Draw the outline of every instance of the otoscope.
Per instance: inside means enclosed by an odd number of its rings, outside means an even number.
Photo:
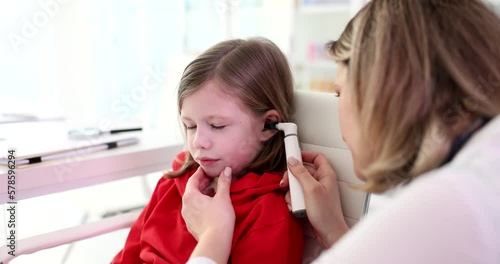
[[[285,151],[287,160],[291,157],[293,157],[302,163],[301,153],[297,133],[297,125],[293,123],[278,123],[274,122],[270,123],[266,122],[264,128],[274,130],[280,130],[284,132]],[[296,178],[291,172],[288,167],[288,174],[290,194],[291,199],[292,211],[293,215],[297,218],[301,218],[306,217],[306,213],[303,190],[300,184]]]

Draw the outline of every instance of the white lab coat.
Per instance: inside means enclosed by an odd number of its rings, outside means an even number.
[[[406,263],[455,263],[500,263],[500,115],[488,123],[471,138],[450,163],[421,176],[400,192],[382,209],[362,221],[330,249],[323,253],[314,263]]]

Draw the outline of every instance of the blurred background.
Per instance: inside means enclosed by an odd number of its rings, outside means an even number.
[[[337,68],[326,56],[323,44],[338,37],[349,20],[368,0],[143,0],[50,0],[30,1],[0,0],[0,141],[3,124],[29,118],[41,120],[63,120],[73,126],[98,126],[104,121],[116,124],[135,124],[154,129],[177,129],[176,88],[184,67],[199,54],[214,44],[225,39],[263,36],[275,42],[287,56],[293,71],[296,89],[307,89],[332,93]],[[22,238],[98,219],[104,211],[131,206],[140,206],[146,203],[161,173],[156,173],[92,187],[25,200],[19,205],[19,231]],[[59,247],[16,259],[11,263],[108,263],[122,246],[128,231],[125,231]],[[500,12],[500,0],[488,0],[488,4]],[[4,244],[5,238],[1,230],[0,239]],[[36,131],[19,131],[28,134]]]
[[[165,109],[175,103],[175,91],[183,69],[196,56],[214,44],[225,39],[258,36],[267,37],[277,44],[288,57],[295,74],[297,88],[330,91],[333,85],[334,64],[326,60],[323,48],[326,41],[337,38],[353,13],[362,5],[363,1],[335,0],[192,0],[170,1],[155,0],[143,1],[124,0],[88,1],[74,0],[10,1],[2,0],[0,28],[0,56],[2,60],[0,67],[0,113],[36,114],[45,117],[63,116],[69,121],[94,123],[104,118],[116,120],[136,120],[154,127],[168,120],[177,113]],[[144,84],[145,79],[151,80]]]

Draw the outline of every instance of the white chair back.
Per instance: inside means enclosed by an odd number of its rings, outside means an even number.
[[[341,201],[344,217],[347,223],[350,227],[354,226],[366,212],[368,207],[369,197],[367,193],[356,190],[352,186],[363,184],[355,174],[353,168],[353,163],[351,153],[344,142],[340,131],[339,122],[337,111],[338,98],[333,94],[300,90],[295,90],[295,105],[296,109],[295,122],[298,127],[298,136],[302,150],[320,152],[324,154],[330,162],[338,177],[338,182]],[[303,259],[303,263],[309,263],[321,253],[322,248],[316,241],[309,225],[305,225],[305,246]]]

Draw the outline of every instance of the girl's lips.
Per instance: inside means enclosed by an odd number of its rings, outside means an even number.
[[[214,164],[218,161],[220,160],[216,159],[212,159],[202,158],[204,159],[200,159],[199,162],[200,165],[206,167],[210,166]]]

